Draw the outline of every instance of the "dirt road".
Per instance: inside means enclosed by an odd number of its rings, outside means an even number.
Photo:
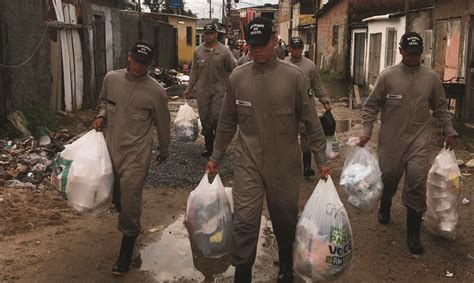
[[[166,177],[155,176],[149,179],[149,184],[144,193],[144,213],[142,219],[142,234],[139,238],[133,270],[124,278],[116,279],[109,274],[118,252],[120,236],[115,227],[117,215],[112,209],[97,217],[84,217],[73,212],[60,197],[56,191],[47,189],[34,191],[0,188],[0,281],[9,282],[182,282],[232,282],[233,270],[227,259],[205,259],[200,256],[190,242],[186,229],[183,223],[187,197],[200,178],[181,175],[180,187],[171,187]],[[460,206],[460,217],[456,241],[450,242],[431,236],[423,226],[422,239],[426,252],[424,256],[416,258],[408,253],[405,238],[405,210],[401,203],[400,194],[396,196],[392,212],[393,220],[388,226],[378,224],[376,213],[363,214],[352,208],[346,201],[346,194],[339,189],[340,197],[345,204],[353,230],[355,262],[347,273],[337,280],[341,282],[393,281],[442,282],[474,282],[474,226],[473,203]],[[275,282],[277,271],[276,243],[271,231],[271,225],[266,210],[263,217],[257,260],[254,270],[254,281],[259,282]],[[341,155],[331,162],[334,182],[338,183],[344,157],[344,142],[351,136],[360,135],[359,115],[358,111],[350,111],[341,103],[334,108],[334,117],[339,120],[337,137],[341,144]],[[189,154],[199,155],[200,146],[193,146],[184,154],[173,154],[175,166],[153,167],[153,171],[172,170],[165,176],[171,176],[181,166],[197,171],[202,170],[204,162],[200,157],[189,159]],[[464,186],[463,197],[473,201],[474,169],[464,169]],[[316,183],[317,178],[301,181],[300,210],[302,210]],[[462,146],[456,152],[458,158],[467,161],[474,156]],[[225,185],[232,186],[230,169],[226,174]],[[434,144],[433,155],[439,150]]]

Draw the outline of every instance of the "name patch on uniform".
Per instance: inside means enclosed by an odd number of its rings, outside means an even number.
[[[247,107],[251,107],[252,105],[252,103],[250,101],[236,100],[236,105]]]
[[[391,94],[387,94],[386,97],[388,99],[402,99],[402,95]]]

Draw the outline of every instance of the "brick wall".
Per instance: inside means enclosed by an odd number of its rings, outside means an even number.
[[[25,103],[48,102],[51,93],[50,54],[50,38],[48,32],[41,43],[40,41],[46,27],[43,21],[44,16],[48,13],[49,7],[46,0],[24,0],[18,1],[4,0],[0,0],[0,7],[3,20],[4,62],[7,65],[14,65],[22,63],[34,53],[36,46],[40,46],[37,52],[28,63],[21,67],[7,69],[0,67],[3,74],[3,92],[0,96],[2,105],[6,105],[6,109],[1,110],[0,116],[4,118],[6,113]]]
[[[329,70],[340,73],[344,72],[344,63],[347,56],[345,51],[348,33],[347,28],[347,16],[348,6],[347,1],[340,1],[336,4],[322,16],[318,18],[317,53],[317,66]],[[333,46],[333,27],[338,25],[337,40]]]

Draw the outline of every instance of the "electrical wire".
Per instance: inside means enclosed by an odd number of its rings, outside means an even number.
[[[16,65],[8,65],[0,64],[0,67],[9,68],[18,68],[23,66],[27,64],[36,54],[41,46],[49,27],[49,22],[47,22],[46,26],[39,43],[33,53],[27,60],[20,64]]]

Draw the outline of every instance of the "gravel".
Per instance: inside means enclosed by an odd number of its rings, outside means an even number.
[[[152,163],[147,180],[147,185],[155,187],[194,187],[198,185],[203,176],[205,166],[207,162],[207,158],[202,157],[200,152],[204,150],[204,145],[201,143],[202,137],[196,141],[198,142],[186,143],[173,140],[170,144],[170,155],[168,159],[165,163],[158,165],[154,162]],[[233,154],[231,150],[228,150],[224,159],[220,165],[220,175],[225,186],[232,186],[232,168]],[[153,160],[156,160],[156,151],[153,154]]]

